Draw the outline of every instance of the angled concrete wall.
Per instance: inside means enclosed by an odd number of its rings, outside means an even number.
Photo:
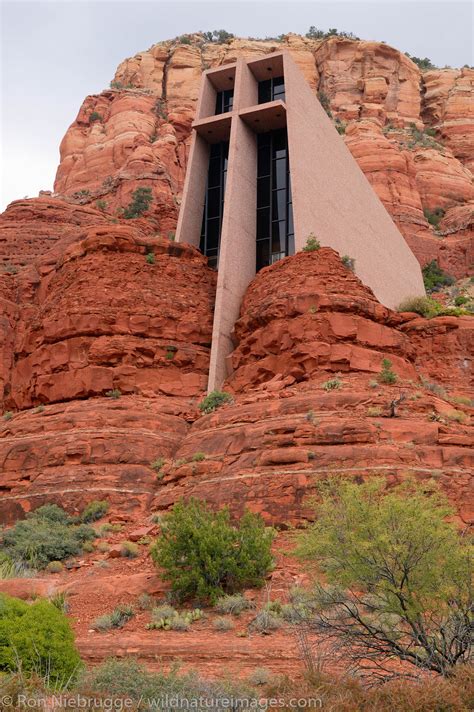
[[[312,231],[321,243],[355,259],[355,271],[361,280],[372,289],[375,295],[384,305],[394,308],[406,297],[425,293],[420,267],[417,260],[327,115],[290,56],[285,53],[284,58],[287,122],[296,250],[301,250]]]

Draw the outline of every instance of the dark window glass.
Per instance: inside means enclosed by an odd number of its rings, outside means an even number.
[[[221,191],[220,187],[216,187],[208,190],[207,199],[207,218],[209,219],[219,217],[221,204]]]
[[[260,104],[279,99],[284,100],[285,96],[284,77],[278,77],[258,82],[258,103]]]
[[[280,190],[273,191],[272,198],[272,220],[281,220],[286,219],[287,199],[287,192],[284,188]]]
[[[288,203],[288,231],[289,235],[294,233],[293,214],[292,203]]]
[[[258,170],[257,191],[257,270],[280,259],[289,254],[294,254],[294,236],[286,130],[280,130],[258,135]]]
[[[259,104],[268,102],[272,100],[272,82],[270,78],[269,80],[265,80],[258,83],[258,102]]]
[[[273,162],[272,189],[286,189],[287,181],[287,162],[285,158]]]
[[[228,142],[221,142],[210,147],[210,156],[205,201],[203,212],[203,220],[201,232],[200,249],[208,258],[209,266],[217,267],[218,261],[220,237],[222,224],[228,150]]]
[[[232,110],[233,104],[233,89],[217,92],[216,97],[215,115],[228,112]]]
[[[271,156],[269,147],[264,147],[258,149],[258,173],[257,173],[259,177],[264,176],[269,176],[271,169]]]
[[[282,252],[286,251],[286,220],[282,220],[277,222],[272,222],[272,252]]]
[[[256,243],[257,258],[257,262],[258,270],[270,264],[270,245],[268,240],[261,240]]]
[[[257,208],[261,208],[265,207],[270,206],[270,184],[269,177],[265,177],[257,179]]]
[[[257,210],[257,239],[264,238],[268,238],[270,234],[270,208],[265,208]]]

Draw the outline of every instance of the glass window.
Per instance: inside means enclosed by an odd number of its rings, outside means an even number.
[[[219,252],[219,248],[224,200],[226,176],[228,149],[228,142],[221,142],[210,147],[210,156],[205,201],[203,208],[203,220],[201,232],[200,249],[208,258],[209,265],[217,268]]]
[[[258,135],[258,168],[257,191],[257,270],[286,256],[294,253],[294,233],[288,155],[286,129]]]
[[[284,101],[285,97],[284,77],[280,75],[280,77],[273,78],[261,81],[258,84],[258,103],[260,104],[279,99]]]
[[[258,104],[269,102],[272,100],[272,86],[271,79],[267,80],[261,81],[258,84]]]
[[[273,161],[273,165],[272,186],[273,189],[286,189],[287,183],[287,162],[285,158]]]
[[[216,97],[216,101],[215,114],[217,115],[231,111],[233,106],[233,89],[217,92]]]
[[[261,208],[265,207],[270,206],[270,183],[269,176],[257,179],[257,208]]]
[[[270,245],[268,240],[261,240],[256,242],[257,262],[257,269],[260,269],[270,264]]]
[[[257,210],[257,239],[264,238],[268,238],[270,234],[270,208],[265,208]]]

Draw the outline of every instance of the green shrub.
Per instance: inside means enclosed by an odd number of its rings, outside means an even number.
[[[102,116],[99,112],[95,111],[92,111],[89,117],[90,124],[91,123],[98,121],[102,122],[103,121],[103,117]]]
[[[109,614],[105,614],[97,618],[92,625],[93,629],[103,632],[115,628],[122,628],[134,615],[134,611],[132,606],[124,604],[117,607]]]
[[[161,457],[150,463],[150,467],[157,473],[159,473],[163,467],[165,463],[165,458]]]
[[[64,567],[61,561],[50,561],[45,568],[46,572],[51,573],[60,573],[64,568]]]
[[[379,377],[380,381],[386,384],[392,384],[396,383],[398,379],[397,375],[393,372],[392,367],[392,363],[388,358],[383,358],[381,365],[381,372]]]
[[[263,608],[254,618],[250,624],[250,628],[255,630],[263,634],[268,634],[282,627],[282,620],[280,616],[269,610]]]
[[[430,225],[431,225],[438,230],[440,221],[444,216],[445,211],[441,208],[436,208],[433,210],[428,210],[428,208],[423,209],[423,214],[428,221]]]
[[[152,557],[156,565],[164,569],[163,577],[171,583],[173,593],[182,600],[194,597],[214,602],[226,592],[232,593],[246,586],[260,586],[272,565],[271,546],[274,534],[273,530],[266,528],[260,516],[246,512],[236,524],[231,523],[228,508],[215,512],[211,511],[205,503],[192,499],[187,502],[180,500],[162,520],[161,533],[151,551]]]
[[[311,233],[308,237],[306,241],[306,245],[302,248],[302,251],[306,252],[310,252],[317,251],[320,249],[320,243],[315,236]]]
[[[225,403],[233,401],[231,394],[223,391],[214,390],[205,397],[199,405],[199,408],[203,413],[208,414],[214,411],[219,407]]]
[[[217,611],[223,614],[231,614],[237,616],[245,610],[248,610],[254,608],[254,603],[246,599],[244,595],[238,593],[234,594],[227,594],[217,599],[214,606]]]
[[[190,37],[186,35],[183,35],[178,38],[179,43],[187,45],[190,45],[191,43],[191,39]]]
[[[257,686],[266,685],[270,683],[273,679],[273,673],[268,669],[263,667],[261,668],[257,667],[251,674],[248,679],[250,683]]]
[[[139,554],[139,549],[138,545],[134,543],[129,541],[124,541],[121,545],[120,553],[122,557],[127,558],[136,558]]]
[[[16,671],[20,665],[21,672],[47,678],[51,683],[65,685],[73,681],[81,666],[80,658],[74,644],[74,637],[68,621],[64,614],[53,604],[43,599],[36,601],[30,605],[24,602],[0,593],[0,671]]]
[[[8,421],[12,419],[13,417],[13,412],[9,411],[5,411],[2,416],[5,421]]]
[[[341,259],[341,260],[345,267],[352,271],[356,270],[355,269],[355,259],[348,256],[349,255],[344,255]]]
[[[207,458],[206,457],[205,453],[201,452],[195,452],[191,459],[194,462],[200,462],[205,460]]]
[[[82,522],[88,524],[97,521],[103,517],[108,512],[109,508],[108,502],[104,501],[97,500],[93,500],[86,506],[82,513],[81,518]]]
[[[55,505],[46,505],[28,514],[25,520],[17,522],[14,526],[0,535],[0,544],[4,552],[15,562],[37,568],[42,569],[51,561],[61,561],[69,557],[78,555],[82,553],[84,543],[95,538],[95,531],[90,527],[84,524],[76,525],[66,512]]]
[[[422,268],[423,279],[426,291],[429,293],[436,291],[442,287],[453,285],[456,279],[442,270],[435,259],[431,261]]]
[[[222,44],[227,42],[231,40],[235,35],[225,30],[215,30],[211,31],[203,32],[204,39],[208,42],[214,42],[218,44]]]
[[[120,390],[118,389],[114,389],[107,391],[105,395],[110,398],[115,399],[119,399],[121,396],[122,395]]]
[[[151,187],[140,187],[135,190],[132,195],[132,199],[128,206],[123,210],[123,217],[127,219],[137,218],[148,210],[153,199]]]
[[[420,58],[415,56],[411,56],[408,52],[405,52],[405,55],[410,58],[412,62],[413,62],[422,70],[433,69],[437,67],[432,63],[430,59],[426,57],[424,58]]]
[[[342,387],[342,382],[341,380],[337,378],[332,378],[334,379],[330,379],[322,384],[322,388],[327,391],[339,389]]]
[[[452,521],[453,511],[440,491],[433,484],[408,482],[388,490],[386,480],[372,478],[362,485],[342,478],[333,478],[320,486],[320,502],[316,504],[315,521],[300,537],[299,555],[312,564],[317,563],[326,583],[315,582],[314,594],[318,605],[310,627],[323,640],[330,640],[340,657],[350,654],[352,665],[358,662],[376,677],[382,665],[395,658],[413,666],[415,671],[426,670],[448,676],[452,675],[456,666],[471,659],[473,650],[472,623],[473,592],[472,587],[472,539],[460,536],[456,523]],[[370,657],[377,650],[375,667],[370,670]]]
[[[196,609],[179,613],[171,606],[166,604],[153,608],[152,613],[151,622],[147,625],[147,629],[156,629],[182,631],[188,630],[192,623],[202,618],[202,610]]]
[[[96,205],[97,209],[103,212],[106,211],[107,207],[107,202],[104,200],[100,199],[96,201]]]
[[[155,256],[153,252],[148,252],[146,255],[146,263],[152,265],[156,264],[155,263]]]
[[[457,306],[461,306],[465,304],[469,303],[470,300],[469,297],[462,295],[460,295],[455,298],[455,305]]]
[[[233,629],[234,625],[231,619],[227,617],[218,617],[213,621],[213,625],[216,630],[220,632],[227,632]]]
[[[414,297],[405,299],[396,309],[400,312],[415,312],[426,318],[432,318],[435,316],[439,315],[442,310],[442,306],[434,299],[430,297]]]

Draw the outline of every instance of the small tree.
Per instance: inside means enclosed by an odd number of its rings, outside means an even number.
[[[381,361],[381,366],[380,381],[386,384],[393,384],[397,382],[398,378],[396,374],[392,369],[392,363],[389,359],[385,358]]]
[[[272,564],[271,546],[274,534],[272,529],[267,528],[259,515],[246,512],[236,524],[231,523],[230,514],[227,508],[214,512],[204,503],[194,498],[186,502],[182,500],[176,503],[170,513],[165,516],[161,525],[161,533],[150,552],[156,565],[164,569],[164,578],[171,582],[173,591],[180,600],[195,598],[214,602],[225,593],[232,593],[246,586],[261,586]]]
[[[322,501],[317,507],[317,521],[301,536],[299,554],[307,560],[319,563],[326,575],[329,585],[316,584],[317,612],[311,623],[312,628],[335,645],[334,650],[361,671],[374,676],[390,674],[390,659],[397,658],[419,668],[447,675],[453,673],[455,666],[472,660],[473,648],[472,630],[474,601],[472,583],[472,542],[460,537],[454,525],[444,520],[452,512],[444,497],[433,487],[429,493],[411,483],[384,492],[385,481],[377,480],[360,485],[336,479],[322,488]]]
[[[124,210],[123,214],[124,218],[129,219],[138,217],[148,210],[153,199],[151,187],[140,187],[135,190],[132,195],[132,200],[128,206]]]
[[[230,393],[224,391],[214,390],[207,395],[201,402],[199,405],[199,409],[205,414],[213,412],[222,405],[228,402],[232,402],[232,397]]]

